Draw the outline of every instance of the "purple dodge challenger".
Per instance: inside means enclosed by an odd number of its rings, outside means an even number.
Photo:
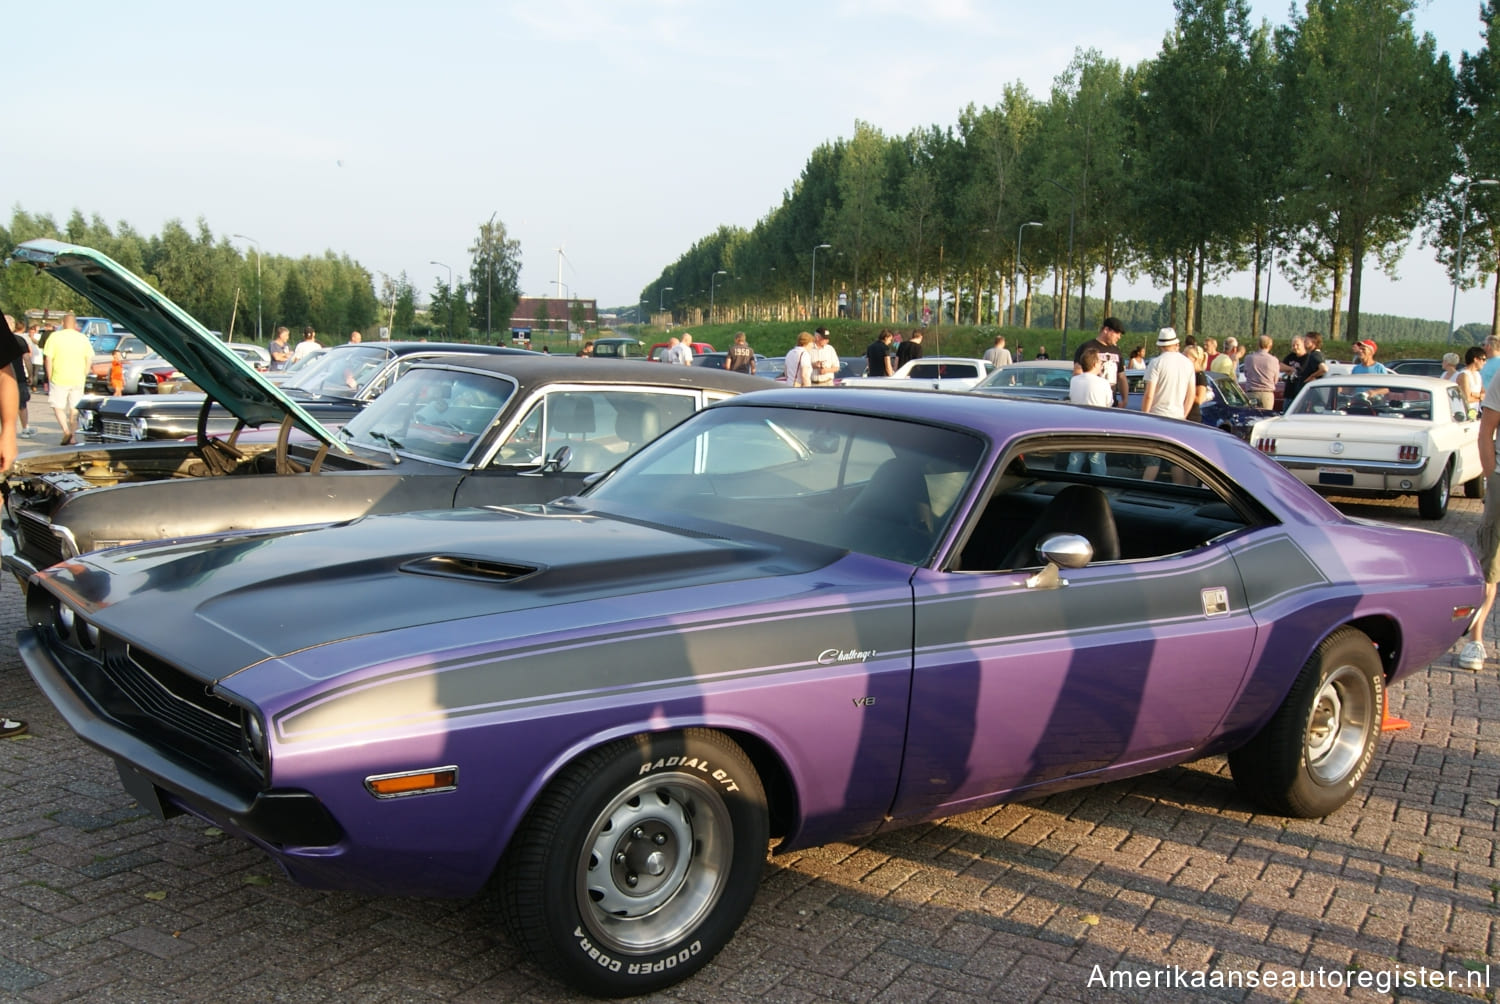
[[[724,946],[751,905],[769,841],[785,851],[1226,753],[1242,793],[1273,813],[1319,817],[1344,805],[1369,769],[1380,734],[1384,688],[1440,656],[1472,622],[1483,587],[1469,547],[1447,536],[1346,519],[1278,465],[1217,430],[1137,414],[955,394],[903,393],[856,390],[769,391],[717,404],[686,421],[580,494],[547,504],[376,516],[318,528],[230,533],[88,553],[33,576],[20,651],[30,672],[82,738],[115,759],[128,790],[157,813],[193,812],[260,846],[302,884],[428,895],[472,896],[494,876],[513,936],[559,977],[592,994],[620,997],[664,987],[698,970]]]

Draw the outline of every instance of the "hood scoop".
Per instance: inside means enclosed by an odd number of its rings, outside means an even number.
[[[521,580],[541,570],[536,566],[503,562],[466,555],[432,555],[403,563],[400,568],[403,572],[482,582],[508,582]]]

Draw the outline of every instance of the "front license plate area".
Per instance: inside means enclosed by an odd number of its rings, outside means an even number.
[[[1352,468],[1320,467],[1318,471],[1319,485],[1344,486],[1352,486],[1354,482],[1354,472]]]
[[[148,778],[123,763],[116,761],[117,770],[126,792],[134,798],[140,806],[159,819],[165,820],[181,814],[182,810],[168,804],[162,799],[160,789]]]

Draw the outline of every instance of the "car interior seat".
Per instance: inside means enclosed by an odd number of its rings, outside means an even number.
[[[860,540],[877,539],[888,545],[884,555],[900,561],[916,562],[922,560],[931,548],[934,532],[934,519],[923,459],[916,457],[896,457],[882,463],[849,507],[846,529],[859,535]]]
[[[1093,548],[1095,561],[1114,561],[1120,558],[1119,536],[1107,497],[1103,491],[1091,485],[1072,484],[1065,487],[1057,494],[1012,548],[1000,567],[1005,568],[1033,567],[1042,563],[1036,552],[1037,546],[1048,536],[1059,533],[1073,533],[1085,537]]]
[[[547,452],[549,458],[562,444],[570,447],[572,455],[568,471],[592,473],[612,467],[617,459],[599,444],[575,437],[591,435],[596,431],[594,400],[580,394],[569,394],[556,397],[549,402],[549,430]]]

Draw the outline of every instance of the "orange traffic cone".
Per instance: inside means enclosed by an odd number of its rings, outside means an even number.
[[[1382,732],[1396,732],[1410,728],[1412,723],[1408,720],[1391,716],[1388,710],[1388,691],[1383,692],[1382,720]]]

